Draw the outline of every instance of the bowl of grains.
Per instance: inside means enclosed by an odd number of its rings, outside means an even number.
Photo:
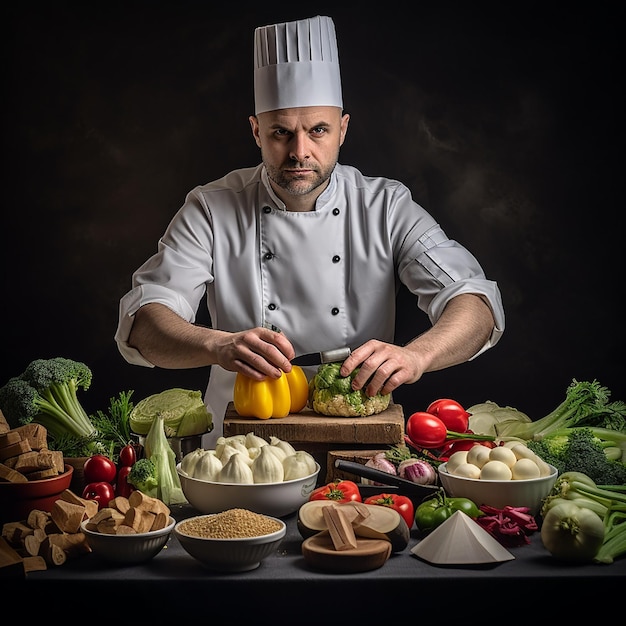
[[[223,572],[242,572],[256,569],[264,559],[277,550],[286,533],[286,524],[280,519],[240,508],[233,508],[219,513],[194,516],[179,522],[174,526],[173,533],[187,553],[201,563],[207,569]]]

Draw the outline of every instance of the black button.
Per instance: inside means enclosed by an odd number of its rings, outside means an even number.
[[[271,260],[273,257],[274,256],[273,253],[269,252],[268,252],[264,254],[264,259],[267,260]]]
[[[275,304],[271,303],[268,305],[268,309],[272,311],[276,309],[278,307]]]
[[[337,315],[339,314],[339,308],[337,307],[333,307],[331,311],[332,315],[336,316]]]
[[[334,255],[332,258],[332,262],[335,263],[341,262],[340,261],[341,259],[339,255]]]
[[[267,206],[266,205],[263,209],[264,213],[269,214],[271,211],[271,207]]]
[[[336,216],[340,214],[340,210],[338,208],[334,208],[336,209],[333,209],[332,214]]]

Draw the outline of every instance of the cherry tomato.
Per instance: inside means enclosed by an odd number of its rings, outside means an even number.
[[[466,432],[469,426],[469,420],[470,414],[465,410],[461,404],[454,400],[445,398],[433,401],[425,411],[439,417],[445,425],[448,430],[459,432]]]
[[[414,505],[411,499],[403,495],[392,493],[382,493],[370,496],[364,500],[364,504],[371,504],[375,505],[386,506],[395,510],[399,513],[406,522],[410,530],[415,522],[414,516],[415,512]]]
[[[115,494],[113,486],[109,482],[101,481],[88,483],[81,494],[83,498],[97,501],[99,509],[107,507],[109,502],[115,498]]]
[[[117,472],[117,468],[114,462],[106,456],[101,454],[97,454],[90,457],[85,461],[83,469],[85,483],[94,483],[101,482],[114,483]]]
[[[120,450],[119,457],[119,462],[120,466],[132,466],[135,462],[137,457],[135,448],[132,444],[128,444]]]

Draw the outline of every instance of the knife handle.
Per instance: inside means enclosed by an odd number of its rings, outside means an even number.
[[[321,352],[321,362],[324,364],[338,362],[342,362],[351,355],[351,349],[348,347],[344,347],[331,350]]]
[[[405,479],[400,477],[365,465],[360,463],[341,459],[336,459],[334,464],[337,469],[343,470],[380,483],[396,486],[402,491],[416,495],[432,495],[434,492],[442,490],[438,485],[422,485]]]

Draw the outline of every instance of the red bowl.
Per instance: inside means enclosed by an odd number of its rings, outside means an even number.
[[[71,465],[65,464],[65,472],[53,478],[18,483],[0,482],[0,523],[19,521],[25,520],[32,509],[50,512],[54,503],[65,489],[69,488],[74,470]]]

